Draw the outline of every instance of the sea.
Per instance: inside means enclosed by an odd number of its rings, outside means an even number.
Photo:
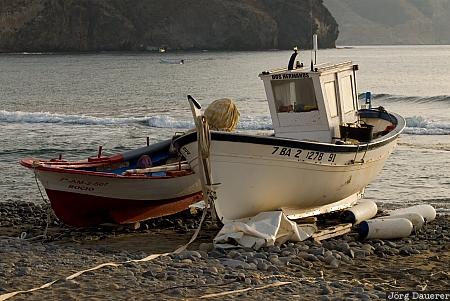
[[[262,71],[287,66],[292,51],[269,51],[235,52],[200,51],[196,52],[138,53],[116,52],[72,54],[50,53],[24,53],[0,54],[0,202],[23,201],[42,203],[33,173],[19,164],[20,159],[28,157],[45,159],[56,158],[60,155],[65,159],[83,159],[97,154],[98,147],[102,145],[105,156],[146,145],[147,136],[152,143],[170,138],[173,134],[183,132],[194,126],[187,100],[188,93],[205,107],[213,100],[226,97],[234,99],[241,114],[238,131],[243,133],[264,134],[273,132],[267,103],[262,83],[258,76]],[[359,65],[357,90],[362,96],[367,90],[373,93],[373,106],[382,106],[405,117],[407,125],[395,151],[387,161],[381,173],[366,189],[364,197],[382,203],[406,206],[417,204],[431,204],[440,212],[450,213],[450,46],[365,46],[318,50],[317,63],[351,61]],[[308,65],[312,55],[310,51],[300,51],[298,59]]]

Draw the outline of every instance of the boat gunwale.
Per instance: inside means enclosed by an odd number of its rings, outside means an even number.
[[[355,152],[362,148],[369,150],[378,148],[391,142],[396,139],[406,126],[404,118],[397,114],[376,109],[362,109],[358,111],[361,118],[380,118],[389,122],[396,121],[394,129],[384,136],[374,139],[369,142],[349,145],[345,144],[341,145],[314,141],[301,140],[272,136],[263,136],[216,131],[211,131],[211,140],[220,141],[244,143],[255,144],[260,144],[311,150],[317,151],[341,153]],[[173,140],[173,144],[178,151],[184,146],[197,140],[197,132],[191,132]]]
[[[26,162],[33,159],[23,159],[18,162],[23,166],[35,170],[56,173],[64,173],[80,175],[96,176],[101,177],[127,179],[155,180],[156,179],[167,179],[180,178],[185,176],[189,176],[195,174],[192,170],[184,170],[188,172],[187,174],[177,176],[177,175],[156,176],[136,175],[124,175],[112,173],[96,171],[81,170],[73,168],[67,168],[44,166],[39,166],[33,167],[33,162],[37,160]],[[103,166],[105,164],[99,165],[94,165],[94,164],[90,167]]]

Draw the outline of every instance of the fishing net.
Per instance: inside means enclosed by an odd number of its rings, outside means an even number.
[[[233,100],[227,98],[223,98],[214,101],[208,106],[204,112],[205,117],[206,116],[210,129],[231,132],[235,129],[239,121],[240,114]]]

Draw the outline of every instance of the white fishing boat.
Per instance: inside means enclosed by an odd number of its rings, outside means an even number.
[[[337,64],[317,64],[306,67],[295,61],[296,50],[290,60],[287,68],[265,71],[259,75],[264,84],[274,130],[274,136],[264,136],[211,130],[208,143],[211,186],[216,192],[215,209],[219,218],[224,222],[254,216],[262,211],[282,210],[291,218],[300,218],[343,209],[352,206],[361,196],[365,187],[377,177],[385,162],[396,146],[399,135],[405,127],[405,119],[382,108],[359,109],[355,74],[359,67],[350,61]],[[197,174],[199,167],[197,137],[202,133],[190,132],[176,139],[174,144]],[[191,107],[197,116],[201,114],[200,105],[189,96]]]

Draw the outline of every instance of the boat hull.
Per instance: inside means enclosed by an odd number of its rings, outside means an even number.
[[[178,172],[172,172],[167,176],[152,177],[148,176],[123,176],[117,174],[51,167],[34,167],[35,174],[44,187],[56,216],[65,224],[78,227],[91,226],[109,222],[122,224],[131,223],[173,214],[187,209],[189,205],[202,199],[201,187],[199,179],[194,173],[183,170]],[[31,163],[22,161],[23,166],[31,167]]]
[[[217,198],[215,205],[218,216],[225,222],[256,215],[260,212],[269,211],[287,208],[308,210],[340,201],[363,190],[365,186],[375,179],[381,170],[385,161],[395,146],[395,142],[378,149],[360,153],[355,157],[355,153],[323,153],[322,157],[335,157],[344,164],[322,164],[318,161],[304,162],[308,159],[298,160],[286,155],[272,154],[278,147],[263,145],[254,145],[245,143],[217,141],[212,140],[211,145],[211,155],[210,159]],[[190,143],[184,147],[189,153],[194,154],[188,160],[194,170],[198,171],[196,143]],[[290,148],[291,154],[298,152],[298,148]],[[365,155],[365,163],[348,163],[361,161]],[[302,149],[302,152],[317,152]],[[356,199],[349,202],[348,206],[352,205]]]
[[[286,209],[301,217],[343,209],[350,206],[356,202],[358,193],[362,192],[367,185],[374,180],[381,170],[386,160],[395,148],[397,143],[397,138],[405,124],[399,116],[396,128],[387,135],[364,144],[350,145],[342,145],[273,137],[267,137],[211,131],[210,158],[212,178],[217,197],[215,205],[218,216],[224,222],[254,216],[259,212]],[[174,143],[181,154],[185,156],[193,169],[198,173],[198,151],[195,133],[178,138]],[[393,114],[389,118],[396,118]]]
[[[46,189],[53,211],[60,221],[68,225],[78,227],[85,227],[107,223],[128,224],[177,213],[186,209],[191,204],[201,200],[201,194],[196,193],[182,197],[166,200],[151,200],[153,201],[130,199],[124,199],[104,197],[56,190]]]

